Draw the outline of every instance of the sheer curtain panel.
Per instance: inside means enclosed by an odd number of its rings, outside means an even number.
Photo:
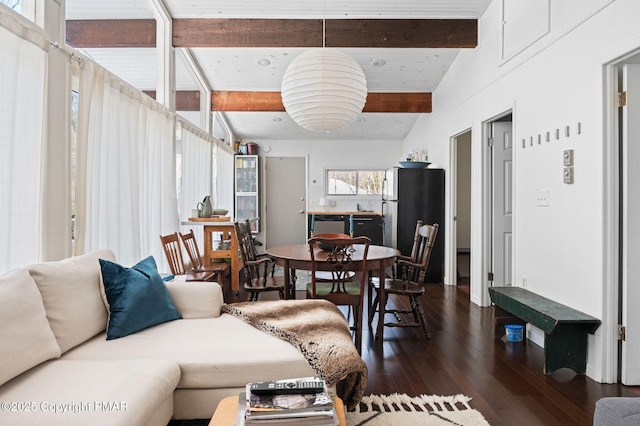
[[[11,269],[40,261],[41,245],[42,192],[41,188],[42,156],[44,141],[45,102],[48,42],[41,29],[0,3],[0,134],[0,226],[0,274]]]
[[[182,220],[187,220],[191,215],[191,210],[197,208],[197,203],[202,201],[206,195],[212,195],[212,175],[211,156],[213,141],[213,137],[187,122],[181,122],[181,150],[180,154],[181,160],[181,178],[180,199],[181,207],[180,211]]]
[[[180,155],[181,160],[179,196],[181,220],[186,221],[191,216],[191,210],[197,208],[197,204],[203,200],[206,195],[212,195],[212,169],[211,156],[213,141],[213,137],[202,130],[185,121],[179,122],[181,132]],[[188,226],[181,226],[181,232],[186,233],[193,229],[196,240],[202,252],[204,247],[203,226],[192,227]]]
[[[77,254],[104,248],[112,249],[120,262],[129,266],[152,254],[161,268],[165,259],[158,235],[176,231],[178,226],[177,201],[175,182],[174,116],[166,109],[88,59],[80,75],[80,95],[79,99],[77,169],[79,184],[76,189],[78,219],[76,223],[77,239],[75,250]]]
[[[227,145],[220,141],[216,140],[214,151],[215,177],[214,181],[215,187],[214,193],[217,205],[228,209],[232,218],[235,217],[234,202],[234,155],[232,149]]]

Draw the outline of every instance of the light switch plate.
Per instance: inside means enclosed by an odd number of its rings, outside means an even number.
[[[541,189],[537,190],[536,205],[538,206],[545,207],[549,206],[549,190],[539,190]]]

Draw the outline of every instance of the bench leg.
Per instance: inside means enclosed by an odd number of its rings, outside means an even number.
[[[570,368],[577,374],[584,375],[586,372],[586,367],[587,345],[588,341],[587,332],[580,324],[560,324],[553,334],[545,335],[545,344],[544,355],[545,359],[544,370],[545,375],[553,374],[557,370],[561,368]]]

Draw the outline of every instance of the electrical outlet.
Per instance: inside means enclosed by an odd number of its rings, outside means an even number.
[[[549,206],[549,190],[539,190],[537,191],[536,204],[538,206]]]
[[[522,275],[522,287],[525,288],[527,287],[527,277],[526,275]]]

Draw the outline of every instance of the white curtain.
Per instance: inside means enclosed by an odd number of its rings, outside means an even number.
[[[180,152],[181,164],[181,176],[180,199],[181,207],[180,211],[182,220],[187,220],[191,215],[191,210],[196,209],[198,202],[200,202],[208,195],[212,195],[212,166],[211,155],[213,143],[213,137],[187,122],[181,122],[181,148]],[[216,202],[212,198],[212,203]]]
[[[40,29],[0,3],[0,198],[0,273],[13,268],[40,261],[41,246],[42,190],[41,180],[42,172],[42,153],[44,142],[45,103],[48,41]]]
[[[232,149],[227,145],[220,141],[216,141],[213,153],[213,159],[215,167],[214,191],[217,207],[228,209],[230,217],[235,218],[234,203],[234,155]]]
[[[81,73],[78,126],[78,183],[77,190],[76,254],[107,248],[113,250],[121,264],[131,265],[152,254],[163,271],[165,262],[159,235],[174,232],[178,229],[177,199],[175,185],[174,119],[172,113],[88,59]]]

